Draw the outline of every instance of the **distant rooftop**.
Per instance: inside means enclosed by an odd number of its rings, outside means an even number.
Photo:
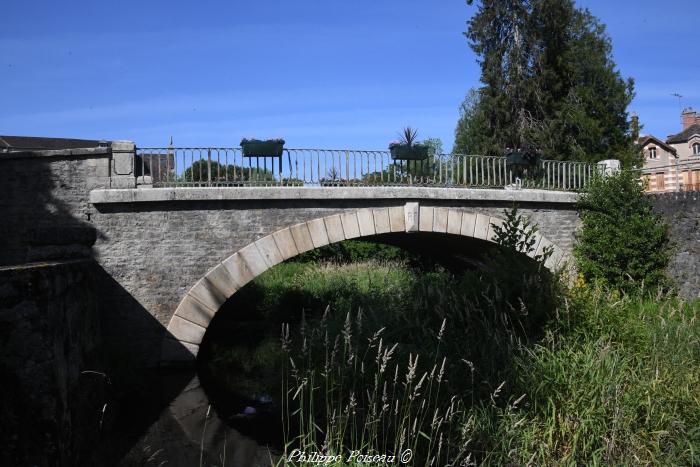
[[[109,143],[105,141],[76,139],[41,137],[15,136],[0,136],[0,151],[37,150],[55,150],[99,147]]]
[[[670,135],[667,139],[667,143],[670,144],[687,142],[693,135],[700,134],[700,124],[696,123],[686,128],[681,132],[674,135]]]

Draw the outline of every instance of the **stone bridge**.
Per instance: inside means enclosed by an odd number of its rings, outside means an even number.
[[[195,420],[190,431],[198,444],[208,412],[205,398],[196,384],[185,387],[191,376],[176,382],[151,369],[159,365],[191,363],[214,314],[233,293],[271,266],[310,249],[351,238],[364,238],[418,248],[444,258],[483,251],[492,245],[494,225],[502,221],[503,212],[514,204],[538,226],[537,252],[552,244],[554,252],[545,265],[559,269],[568,260],[579,223],[575,207],[577,193],[531,189],[520,190],[398,186],[334,187],[209,187],[148,188],[140,186],[133,143],[113,143],[92,148],[0,153],[0,352],[3,356],[4,398],[35,423],[25,426],[28,452],[37,450],[37,439],[44,440],[49,426],[57,435],[40,445],[39,451],[54,442],[71,443],[71,426],[91,426],[104,404],[81,407],[87,393],[103,391],[96,369],[103,370],[121,390],[138,391],[139,409],[156,418],[164,407],[182,406],[181,414],[173,415],[179,423]],[[654,196],[655,209],[669,221],[676,252],[669,269],[684,297],[700,297],[700,241],[698,192]],[[82,444],[91,447],[100,431],[95,428]],[[191,399],[202,396],[203,409],[195,413]],[[134,415],[118,405],[114,407],[131,423]],[[157,163],[169,162],[156,150]]]
[[[401,235],[423,235],[425,241],[450,248],[445,236],[459,237],[477,252],[494,239],[493,225],[501,224],[504,210],[515,204],[539,226],[535,255],[550,245],[554,251],[545,265],[552,269],[560,268],[569,256],[578,222],[573,206],[577,195],[572,193],[523,190],[519,191],[409,187],[337,188],[270,187],[249,188],[104,189],[91,191],[89,201],[95,212],[91,219],[100,234],[95,246],[98,262],[128,293],[169,331],[163,350],[163,361],[191,359],[196,353],[209,323],[222,304],[240,288],[270,267],[304,252],[346,239],[371,238],[393,242]]]
[[[0,226],[0,233],[6,240],[0,263],[7,266],[59,260],[94,259],[98,311],[103,344],[117,364],[147,366],[192,360],[213,316],[224,302],[242,286],[275,264],[314,248],[347,239],[365,238],[394,243],[407,241],[447,256],[457,251],[479,253],[493,240],[493,224],[501,223],[504,210],[516,204],[539,228],[536,253],[551,245],[555,251],[545,265],[553,269],[561,267],[568,259],[579,223],[575,207],[577,193],[529,189],[519,190],[400,186],[339,187],[203,187],[151,188],[137,187],[133,165],[120,160],[119,145],[112,142],[112,147],[3,154],[0,159],[5,180],[1,207],[11,221]]]

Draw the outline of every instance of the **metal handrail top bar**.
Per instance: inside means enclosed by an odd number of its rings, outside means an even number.
[[[241,147],[213,147],[205,146],[201,147],[197,146],[193,147],[166,146],[156,147],[139,147],[135,148],[140,151],[165,150],[241,150]],[[351,149],[347,148],[341,149],[317,148],[286,148],[285,146],[284,151],[318,151],[351,152],[378,153],[391,153],[388,149],[383,150],[377,149]],[[446,153],[436,153],[436,155],[445,156],[485,157],[494,157],[499,158],[504,156],[486,156],[479,154]],[[582,161],[567,161],[569,162],[586,163]]]

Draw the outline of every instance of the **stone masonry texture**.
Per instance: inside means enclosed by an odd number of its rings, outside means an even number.
[[[26,266],[0,268],[0,412],[2,419],[0,426],[0,465],[22,465],[55,466],[81,465],[98,439],[101,408],[104,401],[104,378],[97,374],[83,373],[87,370],[95,370],[96,350],[99,343],[99,326],[97,313],[93,263],[89,260],[74,260]]]
[[[407,203],[419,203],[420,207],[451,208],[472,213],[503,217],[503,211],[513,205],[502,194],[490,199],[486,189],[471,198],[463,196],[466,191],[449,188],[454,197],[417,196],[398,198],[387,195],[393,189],[384,188],[355,197],[345,195],[358,192],[327,188],[329,195],[318,199],[287,196],[284,188],[270,190],[266,199],[237,199],[228,193],[213,192],[221,199],[201,197],[196,190],[177,189],[101,190],[104,195],[122,200],[108,203],[97,195],[95,203],[89,203],[90,194],[110,186],[109,171],[111,154],[107,153],[0,158],[6,183],[2,184],[1,208],[5,217],[13,221],[0,224],[0,234],[4,247],[0,254],[0,264],[19,264],[55,259],[95,257],[98,305],[105,343],[117,351],[125,364],[154,364],[158,358],[160,342],[173,313],[190,288],[212,268],[238,250],[269,234],[304,221],[371,208],[402,208]],[[687,295],[697,296],[697,203],[691,198],[659,198],[655,199],[657,209],[672,220],[672,232],[679,249],[669,272],[682,283],[681,290]],[[558,202],[548,202],[548,195],[524,190],[513,195],[519,197],[519,208],[538,225],[541,233],[566,253],[570,254],[579,224],[573,196],[560,198]],[[135,191],[145,198],[138,202],[129,202]]]
[[[99,204],[95,206],[94,225],[99,233],[95,248],[95,257],[108,276],[118,284],[116,294],[107,293],[103,295],[105,338],[116,346],[124,346],[124,336],[128,336],[130,349],[157,358],[160,339],[157,330],[167,326],[178,305],[190,288],[212,268],[240,249],[273,232],[302,222],[361,209],[393,206],[403,208],[405,200],[338,200],[317,200],[212,201],[185,201],[179,202]],[[540,232],[569,254],[573,244],[573,233],[579,226],[578,216],[571,205],[521,205],[520,209],[539,225]],[[423,206],[458,208],[463,211],[502,217],[509,204],[465,201],[409,200],[418,202]],[[140,321],[132,318],[146,315],[154,318],[161,326],[150,326],[146,329],[131,327],[128,322],[138,326]],[[110,329],[118,334],[109,336]]]
[[[663,217],[669,225],[673,251],[672,258],[668,268],[668,272],[678,288],[679,293],[687,299],[700,298],[700,192],[683,192],[681,193],[668,193],[653,195],[655,211]]]

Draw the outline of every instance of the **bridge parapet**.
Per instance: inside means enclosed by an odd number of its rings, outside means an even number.
[[[492,188],[534,188],[565,191],[581,191],[594,175],[602,171],[599,165],[582,162],[543,160],[529,166],[511,165],[506,157],[452,154],[431,154],[422,160],[395,160],[389,151],[334,149],[284,149],[281,156],[247,157],[241,148],[209,147],[178,148],[174,147],[157,148],[135,148],[134,171],[144,186],[163,187],[321,186],[326,187],[377,186],[418,186]]]

